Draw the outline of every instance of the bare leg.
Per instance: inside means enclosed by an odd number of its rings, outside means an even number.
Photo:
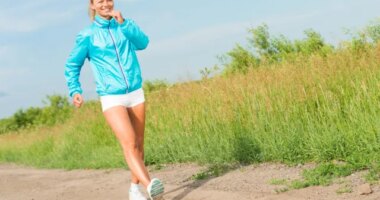
[[[150,178],[141,156],[134,128],[133,128],[127,109],[122,106],[116,106],[106,110],[107,111],[103,112],[103,113],[108,123],[112,129],[116,136],[121,146],[127,163],[131,171],[146,188],[150,182]]]
[[[127,108],[130,119],[136,135],[136,140],[138,148],[139,146],[138,152],[142,160],[144,161],[144,139],[145,119],[145,103],[142,103],[130,108]],[[132,176],[131,177],[131,182],[137,184],[140,182],[136,175],[132,172],[131,171]]]

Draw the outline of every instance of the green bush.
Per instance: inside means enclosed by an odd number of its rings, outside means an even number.
[[[151,81],[147,80],[148,81],[144,81],[143,88],[144,92],[148,93],[154,91],[169,87],[171,85],[165,80],[155,80]]]
[[[47,96],[47,100],[43,100],[43,102],[46,106],[42,108],[35,107],[31,107],[25,110],[20,109],[15,113],[11,117],[0,120],[0,134],[1,134],[13,131],[17,131],[22,129],[35,127],[38,126],[51,126],[57,123],[62,123],[68,118],[69,118],[72,111],[72,108],[69,103],[67,97],[56,95],[50,95],[52,96]]]
[[[295,51],[304,55],[310,56],[313,54],[317,53],[321,55],[326,56],[326,54],[332,51],[333,47],[333,46],[326,43],[325,43],[323,38],[320,34],[315,31],[311,29],[309,29],[304,31],[306,38],[302,40],[296,40],[294,41]]]
[[[236,45],[234,49],[227,53],[227,55],[231,58],[231,62],[226,65],[225,68],[224,72],[225,74],[238,73],[247,73],[249,69],[258,66],[258,59],[254,57],[252,53],[245,49],[241,46],[240,45]]]
[[[365,32],[367,36],[371,43],[375,44],[379,42],[380,40],[380,18],[376,19],[378,20],[375,20],[369,25],[365,28]]]

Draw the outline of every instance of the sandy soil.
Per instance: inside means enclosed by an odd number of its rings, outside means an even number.
[[[264,164],[241,167],[231,171],[219,177],[215,177],[204,180],[196,181],[190,178],[206,168],[189,164],[165,166],[162,170],[151,170],[152,176],[160,178],[164,181],[166,189],[165,196],[165,200],[243,200],[247,199],[268,200],[332,200],[336,199],[359,200],[380,200],[380,185],[371,185],[373,192],[367,195],[359,195],[359,188],[364,182],[362,177],[364,172],[359,172],[345,178],[337,180],[330,186],[324,187],[320,186],[282,192],[275,192],[286,186],[269,184],[275,179],[284,179],[291,180],[299,178],[303,169],[311,166],[288,167],[278,164]],[[128,171],[122,169],[110,170],[43,170],[9,164],[0,164],[0,200],[90,200],[127,200],[130,175]],[[351,192],[338,194],[337,190],[351,190]]]

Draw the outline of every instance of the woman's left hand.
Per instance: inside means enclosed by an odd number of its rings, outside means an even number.
[[[123,18],[121,13],[122,12],[113,10],[108,14],[117,20],[119,24],[122,24],[124,22],[124,18]]]

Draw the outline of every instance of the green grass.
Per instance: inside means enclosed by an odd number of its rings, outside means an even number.
[[[272,179],[271,181],[270,179],[270,184],[273,185],[286,185],[287,184],[287,180],[285,179]]]
[[[217,177],[223,175],[229,171],[230,171],[239,167],[237,165],[221,164],[215,164],[208,166],[206,169],[198,173],[193,175],[192,178],[194,180],[202,180],[207,179],[213,177]]]
[[[289,188],[287,187],[281,187],[283,188],[279,188],[275,189],[275,191],[277,194],[282,193],[289,191]]]
[[[343,186],[342,184],[338,190],[336,190],[337,195],[338,194],[351,193],[353,192],[353,189],[351,185],[349,184],[343,184]]]
[[[316,167],[312,169],[306,170],[304,170],[303,175],[303,179],[299,180],[294,180],[290,183],[290,187],[294,189],[298,189],[311,186],[319,185],[323,185],[325,186],[330,185],[335,178],[343,177],[347,176],[351,174],[355,171],[359,169],[359,168],[351,164],[336,164],[332,163],[328,162],[330,163],[322,163]]]
[[[370,167],[368,172],[364,177],[365,180],[370,183],[373,184],[379,183],[380,177],[380,168],[379,163],[375,163],[377,164],[373,164],[371,168]]]

